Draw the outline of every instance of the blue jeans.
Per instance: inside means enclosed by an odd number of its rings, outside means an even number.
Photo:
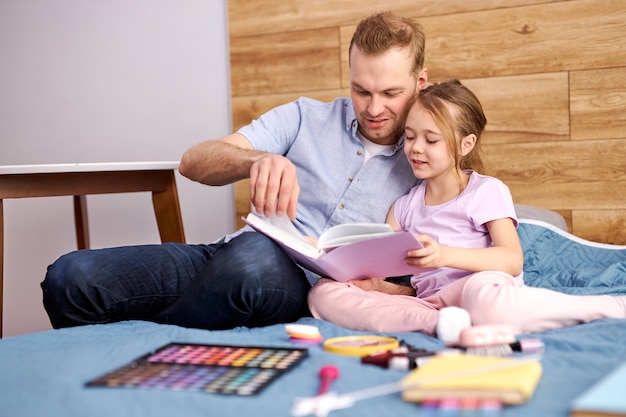
[[[227,243],[200,245],[177,244],[173,243],[75,251],[63,256],[50,266],[42,285],[44,306],[54,328],[137,319],[204,329],[226,329],[240,326],[255,327],[294,321],[308,315],[307,296],[310,285],[304,273],[278,245],[260,233],[244,232]]]

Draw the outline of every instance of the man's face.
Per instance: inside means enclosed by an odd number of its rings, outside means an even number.
[[[404,124],[407,111],[415,95],[426,83],[426,69],[422,70],[419,79],[412,75],[411,71],[413,63],[408,49],[395,48],[377,56],[369,56],[362,53],[357,47],[352,47],[350,59],[350,73],[351,95],[361,134],[374,143],[388,145],[396,143],[404,130]]]

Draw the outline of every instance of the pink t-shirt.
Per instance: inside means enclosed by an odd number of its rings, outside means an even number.
[[[426,206],[423,201],[427,181],[422,182],[396,201],[394,212],[395,218],[401,229],[414,231],[419,234],[429,235],[439,243],[446,246],[470,248],[484,248],[493,245],[485,223],[502,218],[512,218],[517,228],[517,219],[511,194],[507,186],[499,179],[468,171],[471,175],[467,186],[459,196],[443,204],[435,206]],[[418,297],[423,298],[430,296],[446,285],[473,272],[445,267],[415,275],[411,279],[411,284],[416,289]]]

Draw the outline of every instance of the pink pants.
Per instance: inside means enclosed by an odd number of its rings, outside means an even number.
[[[375,291],[365,291],[349,283],[324,280],[313,286],[308,297],[309,306],[314,318],[326,320],[342,327],[358,330],[390,332],[418,331],[434,336],[439,308],[455,306],[468,310],[473,325],[492,324],[506,324],[512,326],[517,333],[528,333],[568,326],[605,318],[624,318],[626,314],[622,303],[614,297],[608,295],[588,296],[569,295],[546,289],[527,286],[506,273],[487,271],[474,274],[450,284],[432,296],[422,299],[413,296],[391,295]]]

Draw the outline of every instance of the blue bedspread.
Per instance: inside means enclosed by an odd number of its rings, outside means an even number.
[[[89,417],[110,416],[156,417],[165,416],[274,417],[289,416],[295,398],[314,395],[318,386],[318,370],[323,365],[336,364],[342,373],[332,387],[335,392],[342,393],[398,381],[407,373],[361,364],[358,358],[331,354],[318,347],[311,347],[308,358],[270,385],[257,396],[246,397],[164,390],[84,387],[84,383],[172,341],[223,344],[267,346],[291,346],[282,325],[251,329],[241,328],[225,331],[208,331],[136,321],[47,331],[0,340],[0,416],[38,416]],[[544,373],[533,397],[524,405],[505,408],[503,416],[533,416],[566,417],[569,413],[569,404],[578,395],[626,359],[626,320],[611,319],[520,337],[540,337],[547,348],[542,358]],[[529,284],[578,293],[626,293],[626,247],[593,246],[541,224],[522,223],[519,230],[525,251],[526,265],[525,277]],[[332,412],[329,416],[344,416],[420,415],[419,406],[403,401],[398,393],[358,402],[351,408]],[[418,333],[391,334],[419,348],[436,349],[443,347],[438,340]],[[298,322],[317,325],[325,338],[365,333],[347,330],[313,318],[303,318]]]
[[[564,232],[546,223],[522,219],[518,231],[524,251],[524,280],[527,285],[554,289],[562,292],[574,294],[626,294],[626,246],[609,245],[586,241]]]

